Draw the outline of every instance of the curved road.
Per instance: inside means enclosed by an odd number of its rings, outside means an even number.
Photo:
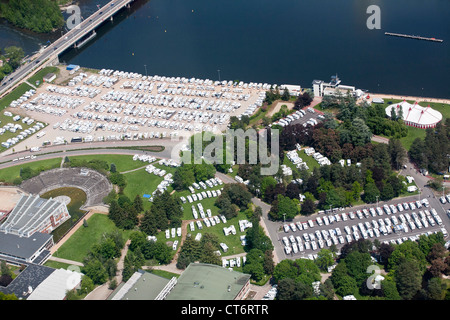
[[[0,159],[0,169],[31,162],[67,156],[101,154],[128,154],[132,155],[137,154],[148,154],[163,159],[178,159],[179,151],[184,143],[184,140],[178,141],[167,139],[155,139],[153,140],[119,141],[98,142],[84,143],[50,146],[44,147],[38,152],[23,151],[12,154],[2,155]],[[165,149],[159,152],[140,150],[128,149],[120,149],[117,147],[144,147],[147,146],[163,146]],[[36,159],[21,160],[12,162],[12,160],[21,157],[29,156],[30,155],[35,155]]]

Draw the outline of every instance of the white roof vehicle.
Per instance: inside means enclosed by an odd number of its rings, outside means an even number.
[[[320,226],[324,225],[323,224],[321,217],[317,217],[316,220],[317,224]]]

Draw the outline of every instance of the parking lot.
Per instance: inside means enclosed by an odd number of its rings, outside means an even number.
[[[441,231],[447,240],[448,217],[446,212],[450,207],[450,194],[445,201],[434,198],[426,198],[419,200],[398,200],[394,203],[386,203],[382,205],[363,206],[355,209],[335,209],[328,213],[320,214],[310,218],[303,217],[283,224],[283,228],[278,234],[278,245],[283,248],[284,258],[304,258],[315,259],[320,248],[328,248],[334,244],[339,249],[346,243],[363,238],[373,241],[377,239],[381,242],[396,244],[409,240],[417,240],[421,234],[429,234]]]
[[[181,135],[189,135],[202,131],[218,132],[226,129],[231,116],[252,115],[262,104],[269,84],[225,81],[179,77],[145,76],[135,73],[102,69],[98,74],[77,72],[67,85],[45,84],[11,103],[10,111],[23,117],[27,116],[48,124],[40,136],[34,135],[14,146],[16,151],[23,150],[27,147],[42,146],[43,141],[54,144],[83,141],[88,142],[99,141],[148,139]]]
[[[316,125],[324,119],[324,116],[318,113],[312,108],[304,108],[306,109],[299,110],[290,115],[289,115],[274,122],[272,125],[279,125],[283,127],[290,125],[300,124],[304,126],[304,127],[308,126],[312,126]]]

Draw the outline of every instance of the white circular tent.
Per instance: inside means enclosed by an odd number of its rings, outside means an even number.
[[[401,113],[402,119],[406,125],[424,129],[429,128],[435,127],[437,123],[442,120],[442,115],[439,111],[432,109],[429,105],[425,107],[420,106],[417,102],[414,104],[407,103],[405,99],[402,103],[396,103],[389,106],[385,109],[387,115],[391,117],[392,112],[392,108],[394,108],[397,115]]]

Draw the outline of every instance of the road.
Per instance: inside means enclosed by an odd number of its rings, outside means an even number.
[[[379,201],[378,206],[382,208],[384,204],[392,204],[407,203],[427,198],[431,208],[422,208],[414,210],[405,210],[403,213],[411,214],[413,212],[417,213],[422,210],[434,208],[442,219],[443,225],[419,229],[411,230],[407,233],[403,232],[399,233],[391,233],[385,236],[381,235],[378,239],[382,242],[414,235],[419,235],[425,232],[432,231],[440,231],[442,226],[449,231],[450,229],[450,220],[447,216],[446,211],[450,209],[450,203],[443,204],[439,201],[439,197],[429,188],[425,186],[429,178],[421,174],[413,167],[411,163],[408,163],[407,168],[400,171],[402,175],[409,175],[413,177],[417,186],[421,190],[421,194],[398,198],[385,202]],[[297,230],[296,232],[290,231],[285,233],[283,229],[284,222],[274,222],[270,221],[266,222],[276,251],[278,255],[281,259],[297,259],[312,254],[317,253],[320,249],[314,250],[306,250],[302,253],[300,252],[293,254],[287,255],[284,249],[284,245],[282,241],[282,237],[292,235],[302,237],[303,233],[311,234],[318,230],[329,230],[333,228],[339,227],[345,237],[344,227],[349,226],[356,225],[360,222],[364,223],[367,221],[378,220],[380,218],[384,219],[393,215],[385,215],[358,219],[357,217],[353,220],[349,219],[346,221],[335,222],[327,226],[324,225],[319,227],[315,220],[318,216],[322,217],[330,214],[316,214],[306,217],[300,216],[293,220],[294,223],[298,221],[303,222],[310,220],[314,221],[314,227],[304,231]],[[366,208],[375,208],[378,204],[366,204],[357,207],[347,208],[343,211],[338,211],[340,215],[343,212],[347,213],[352,212]],[[400,212],[393,214],[398,218]],[[367,238],[372,241],[376,238]],[[340,248],[342,244],[336,246]]]
[[[86,19],[81,22],[78,26],[73,28],[62,37],[61,37],[37,54],[35,59],[23,65],[14,72],[3,79],[0,88],[0,95],[6,93],[22,80],[33,72],[38,70],[67,49],[79,40],[104,22],[104,20],[109,18],[126,5],[135,0],[113,0],[101,8]]]
[[[132,155],[137,154],[148,154],[163,159],[177,159],[178,152],[175,150],[179,150],[184,142],[184,140],[179,141],[168,139],[154,139],[152,140],[140,140],[114,141],[100,142],[82,143],[76,144],[72,143],[65,145],[56,145],[44,147],[39,151],[35,152],[25,151],[12,154],[3,154],[0,159],[0,169],[25,163],[35,161],[67,156],[73,156],[95,154],[128,154]],[[144,147],[148,146],[163,146],[164,150],[159,152],[125,149],[118,149],[118,147]],[[36,159],[21,160],[12,162],[12,160],[18,158],[30,155],[35,155]]]

